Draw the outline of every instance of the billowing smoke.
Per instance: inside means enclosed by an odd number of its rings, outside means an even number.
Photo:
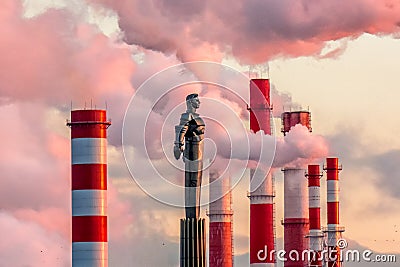
[[[314,161],[319,160],[327,156],[329,152],[329,147],[327,142],[322,136],[315,134],[310,133],[307,127],[306,127],[299,124],[293,127],[292,127],[285,137],[278,138],[276,152],[273,165],[275,167],[299,167],[304,166],[313,162]]]
[[[260,161],[260,164],[265,164],[272,163],[272,168],[293,167],[299,167],[323,158],[327,156],[329,151],[329,147],[327,142],[322,136],[310,133],[306,127],[301,125],[295,125],[285,137],[277,137],[266,135],[261,131],[255,134],[249,132],[248,136],[240,135],[231,135],[231,143],[242,144],[235,147],[238,149],[232,149],[232,145],[223,140],[223,136],[220,134],[210,133],[218,138],[215,140],[218,145],[218,151],[219,155],[225,158],[232,158],[241,160]],[[217,137],[222,137],[221,140]]]
[[[128,0],[115,1],[105,0],[87,0],[87,1],[101,4],[116,11],[120,19],[119,24],[124,33],[127,42],[152,50],[160,51],[167,54],[175,54],[183,61],[211,59],[216,60],[221,57],[221,53],[227,53],[246,63],[260,63],[277,56],[294,56],[314,55],[319,57],[330,56],[337,56],[344,48],[339,46],[330,50],[326,45],[326,41],[355,38],[364,33],[377,34],[390,34],[399,30],[398,21],[399,21],[400,3],[394,0],[359,0],[342,2],[326,0],[318,1],[304,0],[295,2],[288,0],[279,1],[269,0],[258,0],[220,1],[202,0],[190,1],[178,0],[172,1],[162,0],[150,1]]]

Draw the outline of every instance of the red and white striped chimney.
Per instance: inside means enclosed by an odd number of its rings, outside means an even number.
[[[232,230],[233,232],[232,217],[233,213],[231,208],[232,198],[230,188],[230,177],[228,176],[221,177],[217,171],[211,169],[210,174],[210,201],[208,214],[209,218],[209,267],[233,267],[233,249]]]
[[[71,127],[72,181],[72,267],[104,267],[108,266],[107,203],[107,144],[106,133],[107,129],[111,123],[106,118],[106,110],[75,110],[71,112],[71,121],[66,124]]]
[[[339,267],[342,265],[340,255],[340,249],[338,246],[338,241],[341,237],[342,232],[344,232],[344,228],[339,226],[339,171],[343,168],[339,164],[338,158],[327,158],[324,168],[327,174],[327,228],[324,230],[327,234],[328,257],[327,262],[327,267]]]
[[[322,175],[320,172],[320,165],[308,165],[308,172],[306,175],[308,178],[309,200],[309,213],[310,229],[308,237],[309,237],[309,244],[310,250],[313,254],[314,258],[311,259],[309,265],[311,267],[322,267],[322,263],[321,254],[323,247],[323,234],[321,229],[320,210],[320,180]]]
[[[308,250],[309,245],[306,237],[309,232],[308,200],[308,191],[306,178],[304,176],[305,170],[301,168],[284,168],[284,218],[283,222],[284,228],[284,249],[286,253],[287,261],[283,262],[285,267],[302,267],[307,266],[308,260],[302,258],[303,251]]]
[[[299,168],[286,167],[283,169],[284,173],[284,218],[283,222],[284,228],[284,249],[286,253],[287,261],[283,262],[285,267],[303,267],[308,265],[308,260],[301,257],[302,252],[309,249],[309,243],[307,237],[309,233],[308,197],[307,181],[305,177],[304,178],[305,169]],[[311,124],[311,113],[308,111],[293,111],[291,112],[286,112],[282,114],[282,131],[285,136],[295,125],[299,124],[307,127],[310,132],[312,131]]]
[[[250,266],[256,267],[271,267],[275,266],[275,255],[270,253],[275,247],[274,216],[274,191],[273,178],[271,173],[264,173],[259,170],[250,169],[250,192],[249,196],[250,200]],[[269,79],[252,79],[250,82],[250,104],[249,108],[250,114],[250,129],[255,133],[261,130],[267,135],[271,135],[271,116],[270,93],[270,84]],[[258,182],[260,180],[264,181],[260,185],[256,185],[254,181]]]

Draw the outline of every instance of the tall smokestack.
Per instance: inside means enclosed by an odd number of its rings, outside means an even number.
[[[306,175],[308,178],[309,200],[309,212],[310,230],[308,234],[310,251],[314,253],[309,265],[311,267],[322,267],[321,253],[323,248],[323,234],[321,230],[320,209],[320,180],[322,175],[320,172],[320,165],[308,165],[308,172]]]
[[[233,213],[231,207],[230,176],[223,177],[222,178],[216,170],[210,172],[210,202],[208,214],[209,218],[209,267],[233,267],[233,253],[232,230],[233,232],[232,223],[232,217]]]
[[[328,224],[326,229],[323,231],[327,233],[327,240],[328,252],[327,267],[339,267],[342,265],[340,257],[340,249],[338,246],[338,241],[341,237],[342,232],[344,232],[344,227],[339,227],[339,171],[343,168],[339,163],[338,158],[327,158],[324,168],[327,174],[327,222]]]
[[[270,100],[270,83],[269,79],[251,79],[250,84],[250,105],[249,109],[250,113],[250,128],[255,134],[262,129],[266,135],[271,135],[271,109],[272,111]]]
[[[299,169],[291,168],[284,168],[284,218],[283,222],[284,228],[284,250],[286,251],[287,259],[284,263],[284,266],[289,267],[302,267],[307,266],[307,260],[301,257],[303,251],[308,249],[308,241],[306,237],[309,231],[308,202],[308,197],[307,184],[304,175],[305,170],[300,168]],[[296,258],[298,254],[300,257]]]
[[[111,124],[106,118],[106,110],[75,110],[71,112],[71,121],[66,124],[71,127],[72,179],[72,267],[84,267],[88,266],[97,267],[104,267],[108,266],[107,220],[107,149],[106,131]]]
[[[270,251],[275,250],[274,213],[274,185],[273,178],[271,173],[264,173],[250,169],[250,192],[249,196],[250,200],[250,266],[265,267],[271,267],[275,266],[275,258],[274,254],[270,255]],[[248,108],[250,112],[250,129],[255,133],[262,129],[266,135],[271,135],[271,119],[270,96],[270,84],[269,79],[252,79],[250,82],[250,107]],[[260,181],[262,178],[263,181],[258,188],[254,181]],[[261,179],[254,175],[262,175]]]
[[[307,266],[308,262],[307,259],[301,257],[303,251],[308,250],[309,246],[306,236],[308,235],[309,231],[308,200],[308,196],[307,181],[304,176],[305,170],[304,168],[296,168],[286,167],[283,169],[284,175],[284,218],[283,222],[284,228],[284,249],[289,256],[291,253],[295,256],[289,257],[287,257],[288,260],[284,262],[284,267],[302,267]],[[306,126],[311,133],[310,112],[306,111],[296,111],[294,112],[286,112],[282,114],[282,122],[283,126],[282,131],[284,135],[294,126],[298,124]]]

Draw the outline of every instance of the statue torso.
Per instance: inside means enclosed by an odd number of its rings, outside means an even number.
[[[183,119],[188,127],[188,129],[185,135],[185,139],[188,141],[200,141],[204,139],[205,124],[202,118],[196,113],[183,113],[181,117],[181,123]]]

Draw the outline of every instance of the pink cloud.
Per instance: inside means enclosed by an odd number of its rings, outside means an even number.
[[[88,2],[99,3],[116,11],[120,17],[119,24],[124,33],[128,43],[141,46],[147,49],[176,54],[182,61],[211,59],[214,55],[214,60],[218,60],[222,52],[227,52],[232,54],[244,63],[260,63],[277,56],[294,56],[319,55],[324,46],[326,41],[357,37],[363,33],[380,34],[391,34],[399,31],[399,23],[400,2],[392,0],[361,0],[341,2],[327,0],[319,1],[312,1],[306,0],[293,2],[289,0],[277,1],[270,0],[212,1],[197,0],[188,2],[179,0],[171,1],[160,0],[148,2],[133,0],[112,1],[106,0],[88,0]]]
[[[0,72],[0,97],[4,101],[22,100],[26,101],[39,100],[54,104],[76,102],[80,104],[85,100],[89,101],[94,96],[98,97],[101,105],[110,92],[118,92],[126,96],[130,96],[132,92],[130,77],[134,69],[134,64],[130,56],[130,49],[122,44],[117,46],[94,26],[85,24],[72,14],[64,10],[50,9],[41,15],[31,18],[24,18],[21,1],[5,0],[2,5],[0,32],[1,37],[0,46],[1,67]]]
[[[47,229],[41,225],[33,222],[19,219],[2,211],[0,213],[0,231],[2,238],[0,244],[0,252],[1,264],[4,266],[30,266],[34,265],[47,266],[70,266],[69,254],[70,248],[69,242],[57,232]]]

